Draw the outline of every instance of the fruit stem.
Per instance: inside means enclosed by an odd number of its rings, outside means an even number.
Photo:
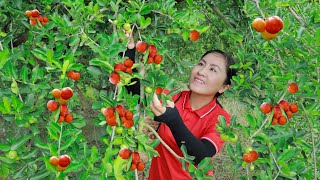
[[[60,157],[60,152],[61,142],[63,127],[63,123],[61,123],[60,126],[61,127],[60,132],[58,144],[58,154]]]
[[[259,12],[263,19],[265,19],[265,17],[259,5],[259,1],[257,0],[253,0],[253,3],[254,1]]]
[[[111,127],[113,128],[112,131],[112,133],[110,141],[111,143],[113,141],[115,134],[115,132],[116,126]]]
[[[183,159],[185,158],[181,157],[174,152],[162,139],[154,129],[149,125],[145,123],[145,126],[156,136],[165,147],[166,149],[178,159]],[[186,158],[185,160],[187,161]]]
[[[281,170],[278,164],[277,163],[277,162],[274,156],[270,147],[271,146],[267,146],[269,147],[269,150],[274,162],[276,165],[278,170],[279,170],[277,174],[274,179],[275,180],[276,180],[279,175],[281,172]]]
[[[0,44],[0,50],[3,51],[3,47],[1,41]]]
[[[139,170],[135,169],[135,180],[139,180],[138,175],[138,171]]]
[[[307,121],[308,122],[311,136],[312,144],[313,151],[312,156],[313,154],[314,168],[314,179],[318,178],[317,177],[317,166],[316,161],[317,163],[316,156],[317,158],[316,153],[315,141],[314,137],[313,128],[310,120],[303,104],[302,103],[301,101],[300,104],[303,110],[306,117]]]
[[[263,123],[260,127],[250,138],[251,139],[259,133],[262,129],[268,120],[269,120],[270,114],[272,114],[271,112],[264,121]]]

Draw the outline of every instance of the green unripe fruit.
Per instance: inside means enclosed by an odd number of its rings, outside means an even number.
[[[126,32],[127,31],[131,30],[131,25],[129,23],[125,23],[123,26],[123,28]]]
[[[152,88],[148,86],[145,87],[145,92],[149,94],[153,93],[152,92]]]

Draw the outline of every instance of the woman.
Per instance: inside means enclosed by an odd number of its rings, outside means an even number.
[[[205,53],[200,60],[198,64],[193,67],[189,81],[189,90],[185,91],[173,96],[173,102],[168,100],[167,106],[163,106],[155,93],[150,107],[155,116],[154,121],[161,122],[158,131],[159,136],[180,156],[184,156],[179,148],[184,144],[189,155],[195,156],[194,163],[197,164],[206,157],[211,157],[220,151],[224,143],[221,139],[215,128],[220,115],[224,116],[229,125],[231,116],[222,108],[217,99],[222,93],[230,88],[232,76],[236,75],[236,70],[229,67],[235,62],[232,57],[220,50],[213,50]],[[148,179],[151,180],[166,180],[173,179],[177,180],[192,179],[188,171],[183,170],[181,162],[173,155],[160,143],[155,149],[159,152],[159,156],[153,157]],[[128,45],[126,56],[134,60],[134,47],[132,39]],[[128,91],[138,95],[140,83],[127,88]]]

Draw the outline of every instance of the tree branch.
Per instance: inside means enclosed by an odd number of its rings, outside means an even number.
[[[259,0],[253,0],[254,4],[255,3],[258,10],[263,19],[265,19],[265,16],[262,11],[259,5]]]
[[[234,28],[228,20],[220,11],[217,6],[216,6],[210,2],[207,2],[207,3],[218,16],[225,22],[227,26],[234,29]]]

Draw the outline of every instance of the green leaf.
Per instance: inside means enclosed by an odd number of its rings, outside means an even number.
[[[2,99],[4,108],[6,112],[7,113],[11,113],[10,102],[9,98],[4,96]]]
[[[21,68],[20,73],[20,77],[23,82],[27,82],[28,78],[28,76],[29,68],[25,65]]]
[[[151,8],[150,10],[149,4],[146,3],[145,2],[140,10],[140,14],[142,15],[146,15],[151,13]]]
[[[300,151],[297,149],[286,149],[284,152],[279,155],[278,160],[280,161],[284,161],[286,162],[292,159],[298,155],[299,153],[300,155]]]
[[[32,135],[30,133],[29,135],[25,135],[22,137],[16,140],[12,143],[11,150],[15,150],[17,149],[27,141],[30,139],[31,139]]]
[[[220,115],[219,114],[218,119],[219,123],[221,127],[225,129],[227,127],[226,122],[226,120],[224,116]]]
[[[30,178],[30,180],[37,180],[48,179],[46,177],[50,176],[52,173],[51,171],[45,170],[45,171],[37,173],[38,174]]]
[[[195,6],[194,5],[193,0],[187,0],[188,5],[191,7]]]
[[[106,61],[101,60],[97,59],[93,59],[89,61],[89,64],[93,66],[103,67],[111,71],[113,71],[113,66]]]
[[[247,120],[250,126],[250,128],[254,128],[252,129],[256,128],[256,121],[254,117],[250,114],[248,113],[246,116],[246,120]]]
[[[11,146],[6,144],[0,144],[0,151],[4,151],[5,152],[10,150]]]
[[[4,50],[0,52],[0,71],[6,63],[10,58],[10,56],[9,58],[10,54],[9,49],[4,49]]]
[[[151,23],[151,19],[149,16],[146,20],[144,17],[145,16],[140,16],[142,17],[139,19],[140,28],[143,29],[147,28]]]
[[[211,158],[205,158],[202,160],[201,161],[198,165],[198,169],[203,169],[208,166],[209,166],[211,162]]]
[[[73,36],[70,38],[69,45],[70,46],[74,46],[79,44],[80,40],[81,39],[77,36]]]

